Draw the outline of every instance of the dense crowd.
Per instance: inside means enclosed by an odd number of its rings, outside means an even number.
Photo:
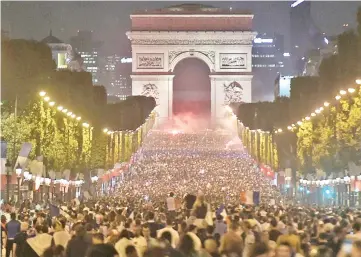
[[[112,193],[98,198],[85,201],[74,201],[56,206],[50,203],[36,204],[26,199],[19,209],[8,205],[2,205],[1,226],[1,243],[4,256],[29,257],[196,257],[285,257],[302,256],[306,257],[361,256],[361,212],[343,208],[327,208],[287,206],[282,204],[280,194],[269,179],[263,174],[244,150],[241,144],[229,144],[233,137],[220,131],[207,130],[199,133],[188,133],[152,131],[146,139],[142,148],[137,154],[129,172]],[[240,200],[240,192],[246,190],[259,191],[261,196],[261,205],[245,205]]]

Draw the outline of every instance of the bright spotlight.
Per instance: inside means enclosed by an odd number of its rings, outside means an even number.
[[[44,99],[47,103],[50,99],[50,97],[46,96],[45,98],[44,96]]]
[[[361,79],[356,79],[355,83],[356,81],[356,84],[361,85]]]
[[[54,103],[53,101],[49,103],[50,106],[54,106],[55,105],[55,101]]]
[[[330,194],[330,190],[326,190],[326,192],[325,190],[326,194]]]
[[[314,117],[317,115],[315,113],[311,113],[311,116]]]
[[[339,96],[338,94],[335,98],[336,100],[340,100],[341,98],[340,94]]]
[[[57,110],[62,111],[63,109],[63,107],[62,106],[58,106],[57,109]]]
[[[46,94],[46,92],[42,91],[38,93],[40,94],[39,95],[42,97],[44,97]]]
[[[344,90],[340,90],[340,94],[343,95],[345,95],[347,92]]]
[[[303,122],[299,121],[296,123],[300,126],[303,124],[301,123]]]
[[[79,121],[80,119],[81,121],[81,117],[79,116],[75,119]]]
[[[68,110],[66,109],[62,109],[63,114],[64,113],[67,113]]]
[[[106,128],[102,130],[104,131],[102,132],[107,133],[108,131],[108,129]]]
[[[348,92],[350,93],[354,93],[355,91],[355,89],[353,88],[348,88]]]
[[[329,106],[329,103],[328,102],[324,102],[324,106],[327,107]]]

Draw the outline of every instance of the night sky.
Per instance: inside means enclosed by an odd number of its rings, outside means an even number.
[[[130,29],[130,20],[129,15],[136,10],[161,8],[176,4],[189,3],[189,1],[179,2],[172,1],[156,2],[149,1],[145,2],[63,2],[11,2],[1,1],[1,28],[10,32],[10,38],[23,38],[40,40],[49,34],[49,30],[53,29],[53,35],[68,43],[70,37],[76,35],[77,30],[94,30],[95,39],[104,41],[103,54],[126,54],[130,49],[130,45],[124,33]],[[204,2],[192,2],[212,5],[216,7],[239,9],[251,10],[254,14],[254,30],[258,32],[279,33],[286,35],[286,45],[288,45],[289,35],[289,8],[291,2]],[[344,30],[343,23],[349,23],[351,28],[356,26],[356,11],[361,2],[312,2],[312,16],[319,28],[328,35],[336,35]]]

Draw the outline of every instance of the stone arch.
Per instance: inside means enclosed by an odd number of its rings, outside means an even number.
[[[172,60],[171,61],[169,65],[169,71],[174,72],[174,70],[178,63],[185,59],[191,58],[195,58],[199,59],[205,63],[208,67],[210,71],[210,72],[214,72],[215,68],[214,60],[211,60],[209,56],[209,53],[204,53],[200,51],[184,51],[179,54]]]

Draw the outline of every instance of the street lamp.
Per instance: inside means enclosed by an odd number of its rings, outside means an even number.
[[[96,176],[92,176],[91,179],[93,185],[94,183],[95,194],[97,197],[97,182],[99,178],[97,177],[99,176],[94,175]]]
[[[16,168],[15,170],[17,177],[18,194],[18,201],[20,205],[20,181],[21,177],[22,169],[19,163],[18,163]]]
[[[6,169],[7,183],[7,199],[6,197],[7,203],[9,202],[10,188],[10,180],[11,174],[10,176],[11,170],[11,165],[9,161],[8,159],[5,164]]]
[[[23,175],[25,180],[29,180],[29,178],[30,172],[28,170],[24,170],[24,171]]]

